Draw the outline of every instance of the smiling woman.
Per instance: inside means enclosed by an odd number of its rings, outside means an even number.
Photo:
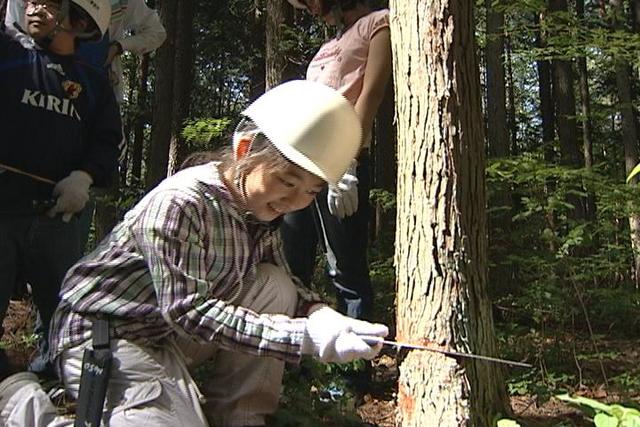
[[[51,348],[69,396],[83,398],[85,389],[80,386],[82,360],[100,336],[112,334],[109,351],[116,362],[106,394],[126,397],[116,402],[107,401],[103,422],[112,425],[192,425],[265,426],[265,416],[277,410],[285,361],[298,362],[303,354],[313,355],[326,362],[348,362],[358,358],[373,358],[382,346],[368,344],[361,336],[387,336],[388,327],[350,319],[323,305],[317,296],[294,280],[283,257],[277,219],[284,214],[308,205],[326,183],[335,183],[345,171],[360,145],[361,129],[356,111],[343,96],[322,84],[294,80],[274,88],[252,103],[244,112],[230,151],[217,160],[185,169],[168,178],[142,199],[102,243],[68,272],[61,291],[61,299],[51,329]],[[31,425],[29,417],[55,419],[55,410],[33,378],[20,373],[0,383],[0,404],[7,395],[5,410],[0,407],[0,424]],[[209,379],[206,414],[200,407],[199,392],[188,370],[216,356]],[[99,411],[92,419],[97,426],[103,414]],[[95,329],[101,327],[107,330],[91,339]]]

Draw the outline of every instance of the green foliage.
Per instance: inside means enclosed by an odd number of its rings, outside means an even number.
[[[310,358],[304,358],[300,366],[295,367],[289,366],[285,371],[284,388],[279,409],[269,420],[269,425],[281,427],[317,427],[329,425],[339,427],[356,427],[361,425],[361,421],[355,412],[355,397],[343,380],[343,374],[362,369],[361,363],[343,365],[333,364],[323,364]]]
[[[231,120],[227,118],[218,119],[216,118],[206,118],[202,119],[187,120],[181,134],[190,145],[190,151],[197,151],[210,150],[219,145],[219,139],[228,128]]]
[[[370,200],[373,205],[380,206],[384,212],[393,211],[396,207],[396,194],[383,189],[375,188],[370,190],[369,197]]]
[[[497,427],[520,427],[520,424],[513,420],[507,419],[502,419],[497,421]]]
[[[560,400],[570,403],[579,407],[592,419],[596,427],[640,427],[640,411],[634,408],[629,408],[621,405],[615,404],[608,405],[595,400],[579,396],[577,397],[572,397],[567,394],[563,394],[554,397]]]
[[[513,286],[495,295],[501,305],[512,306],[519,320],[529,318],[532,325],[565,325],[574,318],[585,320],[577,297],[581,296],[597,325],[608,328],[613,324],[626,325],[617,329],[619,333],[634,333],[637,329],[638,296],[632,291],[630,275],[620,275],[632,265],[633,253],[630,242],[628,222],[621,220],[640,211],[640,193],[637,188],[626,185],[621,177],[609,170],[605,164],[596,165],[593,170],[575,169],[546,164],[532,154],[519,157],[492,161],[487,168],[487,178],[490,197],[499,188],[509,188],[516,198],[512,206],[490,206],[489,216],[497,218],[489,223],[498,223],[490,231],[490,260],[492,266],[502,266],[514,274]],[[589,219],[575,215],[576,202],[584,199],[587,194],[592,194],[598,202],[597,219]],[[507,209],[513,224],[509,228],[498,221]],[[515,283],[527,283],[526,287],[516,287]]]
[[[549,372],[543,373],[532,370],[510,378],[507,384],[507,389],[510,395],[528,395],[535,396],[538,404],[540,405],[552,398],[554,394],[561,390],[567,390],[570,384],[574,383],[576,379],[575,375],[559,372]]]

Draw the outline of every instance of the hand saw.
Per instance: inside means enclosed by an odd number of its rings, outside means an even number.
[[[457,358],[464,358],[482,360],[490,362],[499,363],[520,367],[531,368],[533,365],[526,363],[486,356],[445,350],[426,346],[386,340],[381,337],[373,336],[360,336],[367,344],[372,345],[382,344],[392,346],[399,348],[404,348],[434,352],[450,357]]]

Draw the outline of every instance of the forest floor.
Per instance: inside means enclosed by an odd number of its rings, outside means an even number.
[[[524,427],[592,426],[592,422],[578,409],[551,397],[559,390],[609,403],[622,402],[627,406],[640,407],[640,351],[636,340],[608,340],[598,339],[598,353],[593,357],[593,340],[575,341],[570,345],[562,344],[563,348],[573,348],[567,356],[567,366],[573,365],[577,374],[555,373],[538,359],[538,367],[528,374],[510,377],[509,382],[513,418]],[[395,398],[398,369],[394,352],[385,350],[372,364],[371,382],[350,410],[355,412],[360,421],[355,424],[363,426],[396,427],[396,411]],[[4,325],[5,331],[1,342],[12,363],[23,368],[35,351],[35,338],[29,334],[34,324],[30,315],[31,307],[28,301],[11,301]],[[354,426],[353,421],[344,424],[337,422],[335,414],[331,419],[308,424],[334,426],[343,425]],[[283,422],[276,419],[268,424],[275,427],[301,424],[294,421]],[[578,355],[588,353],[591,348],[591,357],[585,358]],[[626,383],[620,379],[628,378]]]

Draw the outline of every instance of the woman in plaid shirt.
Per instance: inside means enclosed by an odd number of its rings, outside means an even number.
[[[298,362],[302,354],[311,354],[326,362],[347,362],[357,358],[373,358],[381,346],[367,344],[361,336],[386,336],[387,326],[346,318],[323,304],[292,277],[283,256],[277,227],[283,214],[307,207],[327,183],[335,183],[344,173],[361,144],[361,127],[352,105],[330,87],[308,81],[292,81],[274,88],[250,105],[236,130],[231,152],[221,156],[220,160],[188,168],[165,180],[138,203],[95,251],[76,264],[66,275],[50,335],[54,360],[67,392],[77,399],[83,351],[92,345],[92,323],[97,318],[109,320],[113,360],[103,419],[111,426],[139,425],[206,426],[209,421],[222,426],[261,426],[277,406],[285,361]],[[22,426],[63,424],[32,374],[19,373],[0,383],[0,421]],[[201,393],[188,372],[210,358],[214,360],[212,374]]]

